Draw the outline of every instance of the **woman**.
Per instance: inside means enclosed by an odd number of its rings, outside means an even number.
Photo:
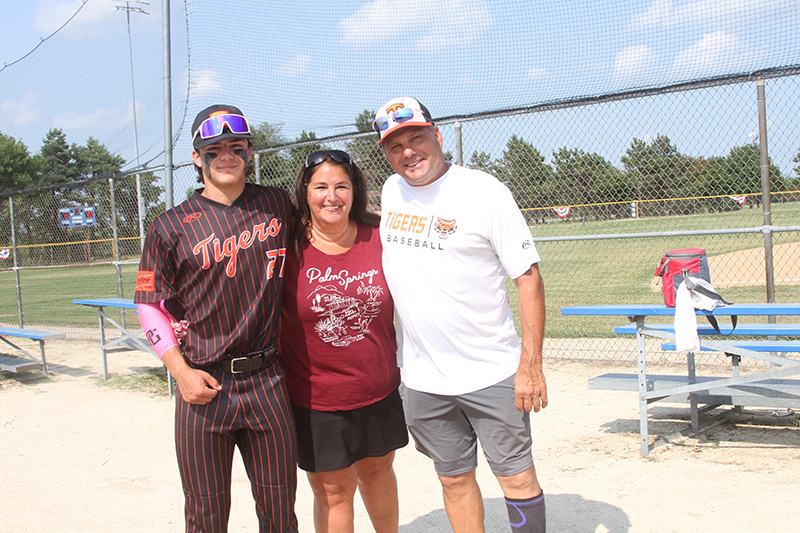
[[[397,532],[399,519],[397,485],[392,465],[395,450],[406,445],[408,439],[398,387],[401,378],[396,363],[396,342],[393,324],[393,305],[382,271],[378,215],[366,212],[367,190],[364,177],[347,153],[335,149],[311,153],[297,177],[294,199],[297,211],[292,230],[292,249],[286,252],[280,338],[281,363],[285,372],[298,435],[298,464],[306,472],[314,495],[314,520],[316,532],[352,532],[354,517],[353,498],[357,486],[376,532]]]

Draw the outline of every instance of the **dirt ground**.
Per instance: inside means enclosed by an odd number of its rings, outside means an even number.
[[[740,251],[709,257],[709,267],[711,274],[712,284],[716,287],[721,288],[735,286],[765,285],[764,248],[754,248],[747,250]],[[774,246],[773,252],[774,272],[774,280],[776,285],[800,285],[800,263],[796,260],[800,252],[800,243],[794,242]]]
[[[764,248],[754,248],[746,250],[732,252],[708,257],[710,276],[712,284],[717,290],[735,286],[765,286],[766,282]],[[800,285],[800,263],[797,259],[800,255],[800,242],[793,242],[774,246],[773,251],[774,275],[774,284],[779,285]],[[661,292],[661,278],[656,276],[651,279],[650,285],[654,292]]]
[[[769,410],[746,411],[698,435],[660,446],[647,458],[639,457],[637,400],[634,393],[587,390],[588,378],[623,367],[575,362],[551,362],[546,365],[550,406],[532,418],[536,467],[546,494],[549,531],[582,533],[613,532],[665,533],[678,532],[796,532],[800,523],[800,432],[797,415],[774,417]],[[110,354],[109,369],[116,377],[111,386],[103,382],[99,342],[66,340],[47,342],[50,375],[44,378],[38,371],[0,378],[0,458],[0,484],[4,489],[0,532],[82,531],[171,532],[183,530],[182,496],[173,443],[173,404],[165,390],[148,391],[148,373],[159,368],[155,358],[140,352]],[[401,533],[450,531],[436,478],[429,460],[409,446],[399,452],[395,464],[400,489]],[[233,502],[230,532],[256,531],[256,521],[246,476],[238,456],[234,463]],[[478,472],[486,507],[487,532],[510,531],[500,488],[482,459]],[[686,406],[651,407],[651,433],[664,438],[688,427]],[[296,509],[302,532],[312,532],[310,489],[301,471]],[[374,531],[359,501],[355,531]]]

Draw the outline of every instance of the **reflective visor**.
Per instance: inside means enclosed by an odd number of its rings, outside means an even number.
[[[378,134],[390,127],[392,121],[396,124],[401,124],[410,120],[416,115],[418,115],[419,122],[428,122],[421,113],[417,114],[413,109],[409,108],[402,108],[397,111],[381,117],[378,117],[373,123],[373,127]]]
[[[202,122],[200,126],[194,133],[193,139],[199,135],[201,139],[209,139],[221,135],[225,126],[227,125],[231,133],[238,134],[249,134],[250,130],[248,122],[242,115],[225,114],[211,117]]]

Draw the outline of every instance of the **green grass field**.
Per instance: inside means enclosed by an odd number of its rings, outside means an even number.
[[[26,327],[37,327],[96,328],[98,324],[97,311],[91,308],[72,304],[72,300],[106,297],[118,297],[117,286],[117,275],[115,267],[107,265],[95,266],[20,270],[20,282],[23,305],[23,320]],[[16,281],[13,271],[2,271],[0,275],[0,290],[4,296],[0,305],[0,321],[10,325],[17,325]],[[132,299],[136,273],[138,269],[138,265],[121,265],[123,296]],[[134,313],[126,311],[127,315],[135,320]]]
[[[540,267],[546,286],[547,308],[547,336],[567,338],[578,337],[613,337],[613,327],[626,321],[607,317],[563,317],[559,311],[564,306],[633,303],[663,303],[661,292],[654,292],[651,285],[656,267],[663,253],[670,250],[694,247],[705,248],[709,256],[765,247],[761,233],[677,237],[652,237],[633,239],[605,239],[573,241],[539,242],[537,248],[542,258]],[[758,227],[762,225],[762,212],[756,208],[724,213],[671,217],[561,223],[535,225],[530,228],[535,238],[583,235],[598,235],[706,230],[710,228],[735,228]],[[745,287],[727,287],[719,291],[728,302],[767,302],[765,285]],[[772,205],[772,224],[785,226],[800,225],[800,203]],[[775,291],[777,301],[800,301],[800,286],[778,285]],[[790,232],[773,234],[774,246],[800,240],[800,234]]]
[[[545,242],[536,244],[542,259],[540,268],[545,281],[547,298],[547,337],[613,337],[612,327],[621,321],[609,318],[565,317],[560,315],[560,307],[575,305],[627,303],[661,303],[661,293],[653,291],[650,285],[655,268],[662,254],[669,250],[691,247],[705,248],[710,256],[764,246],[761,234],[727,234],[670,238],[609,239]],[[117,297],[117,275],[114,266],[100,266],[21,270],[20,274],[25,325],[70,328],[97,328],[97,316],[95,310],[71,304],[75,298]],[[740,228],[761,226],[761,214],[757,210],[747,209],[735,212],[677,217],[544,224],[531,226],[535,238],[575,235],[592,235],[695,230],[711,228]],[[15,277],[11,270],[0,271],[0,288],[4,295],[0,308],[0,321],[10,325],[17,324]],[[719,291],[730,302],[766,302],[765,286],[724,288]],[[773,225],[800,225],[800,204],[773,205]],[[122,272],[124,298],[132,298],[137,265],[123,265]],[[800,286],[776,286],[776,301],[800,301]],[[773,240],[776,245],[800,240],[800,235],[793,233],[776,233]],[[516,314],[516,299],[513,284],[509,283],[509,294]],[[125,316],[135,320],[131,313]]]

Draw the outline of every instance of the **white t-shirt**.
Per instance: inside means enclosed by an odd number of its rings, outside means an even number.
[[[381,233],[384,271],[395,305],[398,347],[398,364],[402,367],[404,384],[411,389],[435,394],[456,395],[477,391],[502,381],[515,373],[519,363],[520,347],[505,289],[506,273],[514,280],[540,260],[529,229],[508,188],[489,174],[451,164],[447,173],[433,183],[420,187],[411,187],[396,173],[383,186]]]

